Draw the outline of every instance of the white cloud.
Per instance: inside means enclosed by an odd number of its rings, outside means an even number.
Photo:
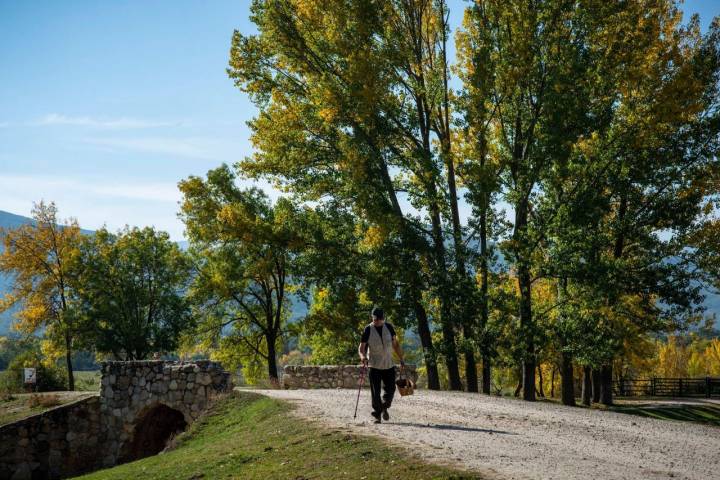
[[[41,200],[57,202],[61,218],[73,217],[78,220],[82,228],[96,230],[104,225],[113,232],[126,226],[151,226],[168,232],[173,240],[182,240],[184,236],[184,226],[177,216],[181,194],[174,182],[113,182],[106,179],[90,178],[74,179],[76,178],[22,175],[0,175],[0,210],[26,216],[30,214],[33,203]],[[277,198],[278,192],[265,182],[244,181],[240,183],[246,187],[254,185],[264,189],[273,199]]]
[[[0,180],[0,191],[11,192],[55,192],[64,191],[79,194],[124,199],[145,200],[159,202],[176,202],[180,200],[180,193],[176,184],[167,182],[145,183],[98,183],[91,181],[78,181],[66,178],[57,178],[14,175],[1,175]]]
[[[71,116],[55,113],[50,113],[31,123],[28,125],[35,126],[79,126],[106,129],[142,129],[164,127],[182,126],[182,122],[155,121],[133,118],[124,117],[116,118],[100,118],[85,116]]]
[[[228,152],[238,152],[242,151],[241,147],[233,143],[217,139],[201,137],[187,137],[183,138],[163,137],[140,137],[136,138],[87,138],[82,141],[86,144],[94,146],[109,152],[128,151],[150,153],[208,160],[228,160]]]
[[[34,202],[42,200],[57,202],[61,218],[72,217],[77,218],[82,228],[94,230],[105,225],[111,230],[118,230],[126,225],[137,226],[151,225],[168,232],[174,240],[182,240],[184,227],[177,217],[178,205],[181,196],[175,184],[171,182],[114,182],[101,179],[73,179],[61,177],[41,177],[25,175],[0,175],[0,209],[22,215],[28,215]]]

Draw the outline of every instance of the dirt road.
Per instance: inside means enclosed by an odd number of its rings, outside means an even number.
[[[356,393],[351,390],[257,390],[263,394],[289,401],[298,405],[297,414],[333,427],[352,430],[357,433],[381,436],[411,448],[430,461],[454,464],[502,479],[675,479],[720,480],[720,428],[680,422],[658,420],[611,412],[568,407],[547,403],[527,403],[518,400],[461,393],[419,391],[413,396],[401,398],[397,396],[392,408],[390,422],[374,426],[369,415],[369,392],[364,391],[361,398],[357,421],[352,418]]]

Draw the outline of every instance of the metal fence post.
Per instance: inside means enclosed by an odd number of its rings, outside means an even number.
[[[656,396],[656,377],[652,377],[651,388],[651,394],[652,396]]]
[[[679,380],[679,396],[682,397],[683,395],[683,382],[681,377]]]

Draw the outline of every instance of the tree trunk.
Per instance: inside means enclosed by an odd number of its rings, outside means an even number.
[[[612,364],[608,364],[601,367],[601,373],[600,377],[601,381],[600,392],[600,403],[609,406],[613,404],[612,383]]]
[[[540,363],[538,366],[537,364],[538,380],[539,386],[538,390],[539,396],[544,398],[545,397],[544,390],[544,383],[542,371],[542,366]]]
[[[516,254],[516,262],[518,287],[520,292],[519,312],[520,324],[520,340],[524,343],[525,349],[522,356],[523,368],[523,400],[530,401],[535,401],[535,368],[536,362],[535,355],[534,334],[535,336],[532,314],[532,304],[531,289],[532,283],[529,259],[525,250],[521,249]],[[525,241],[524,237],[527,231],[528,215],[528,199],[523,199],[516,205],[515,214],[515,225],[513,235],[513,240],[521,244]]]
[[[266,334],[266,338],[268,355],[267,357],[269,378],[272,383],[277,384],[278,380],[278,375],[276,355],[276,339],[274,335],[270,334]]]
[[[519,288],[521,293],[520,306],[520,322],[522,337],[525,341],[526,347],[523,360],[523,378],[522,382],[523,392],[523,399],[527,401],[535,401],[535,360],[534,335],[532,325],[531,302],[531,280],[529,270],[524,264],[519,268],[518,277]]]
[[[591,368],[588,366],[584,366],[583,371],[582,399],[582,403],[587,406],[591,406],[592,392],[592,387]]]
[[[554,384],[557,371],[557,370],[555,362],[553,362],[551,377],[551,392],[550,394],[551,398],[555,398],[555,384]]]
[[[563,352],[561,354],[561,400],[563,405],[571,406],[575,406],[574,377],[573,370],[572,357],[571,353]]]
[[[465,352],[465,363],[466,373],[467,391],[470,392],[476,393],[479,391],[478,386],[477,369],[474,352],[471,350]]]
[[[487,356],[483,356],[482,361],[482,393],[487,394],[491,394],[491,369],[490,358]]]
[[[435,273],[438,283],[438,293],[440,304],[440,319],[443,342],[443,353],[448,373],[450,390],[462,390],[462,384],[460,376],[455,337],[455,324],[451,309],[451,300],[449,290],[449,284],[447,276],[447,267],[445,261],[445,247],[443,243],[443,238],[439,207],[434,203],[430,207],[434,245],[435,261]]]
[[[601,374],[599,369],[593,368],[591,373],[592,383],[592,402],[596,403],[600,402],[601,382]]]
[[[519,395],[523,388],[523,381],[524,377],[523,373],[524,369],[524,364],[520,363],[518,370],[519,377],[518,382],[518,384],[514,392],[514,397],[519,397]]]
[[[66,355],[66,363],[68,374],[68,387],[69,391],[75,391],[74,372],[72,362],[72,343],[71,338],[69,333],[65,333]]]
[[[448,81],[449,74],[448,69],[446,41],[447,30],[442,28],[442,47],[441,51],[443,66],[443,96],[442,113],[435,123],[437,127],[437,133],[440,138],[442,155],[447,169],[447,181],[450,207],[455,259],[457,275],[460,280],[464,282],[466,275],[464,245],[462,237],[462,228],[459,216],[458,198],[456,186],[456,177],[452,155],[449,90]],[[465,294],[453,295],[460,306],[460,322],[463,328],[463,334],[467,340],[474,340],[474,334],[472,330],[473,317],[468,310],[467,296],[469,292]],[[477,369],[473,349],[468,348],[464,350],[467,392],[478,392]],[[441,21],[446,28],[445,4],[441,1],[440,6]],[[453,389],[453,380],[451,375],[451,389]]]
[[[491,394],[491,369],[490,356],[485,353],[489,349],[485,332],[489,316],[488,292],[489,272],[487,238],[488,233],[487,228],[487,210],[489,207],[488,195],[485,193],[480,218],[480,264],[481,282],[480,315],[480,331],[482,332],[483,340],[481,344],[482,362],[482,392],[486,394]],[[481,135],[480,160],[481,166],[485,166],[485,137]]]
[[[423,350],[425,365],[427,374],[428,386],[429,390],[440,390],[440,385],[436,354],[432,342],[432,338],[426,312],[423,306],[416,300],[413,305],[418,325],[418,332]]]
[[[461,391],[462,389],[462,384],[459,372],[459,367],[457,355],[457,347],[455,343],[455,337],[452,326],[448,320],[442,321],[442,330],[444,345],[444,352],[446,367],[448,371],[449,385],[449,389]]]

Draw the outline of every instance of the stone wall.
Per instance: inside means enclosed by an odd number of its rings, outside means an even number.
[[[111,466],[123,460],[130,460],[128,448],[133,442],[135,434],[135,425],[160,404],[181,412],[187,425],[191,424],[212,401],[221,395],[230,392],[233,388],[230,374],[224,371],[219,363],[208,361],[200,361],[188,363],[175,363],[160,361],[134,361],[132,362],[107,362],[102,364],[101,397],[100,409],[108,428],[107,443],[108,447],[103,458],[103,466]]]
[[[100,412],[100,399],[98,395],[54,408],[42,413],[17,422],[0,427],[0,479],[61,478],[75,475],[94,469],[97,465],[103,438],[103,430]]]
[[[230,374],[224,371],[219,363],[209,361],[183,362],[148,361],[102,363],[101,395],[62,406],[11,424],[0,427],[0,480],[49,479],[63,478],[129,461],[158,452],[147,450],[147,444],[161,449],[168,435],[176,432],[167,430],[189,425],[216,399],[232,391],[233,386]]]
[[[284,389],[306,389],[329,388],[358,388],[362,367],[359,365],[338,365],[306,366],[284,366],[282,381]],[[417,381],[416,365],[406,365],[405,370],[408,376],[415,382]],[[400,370],[396,365],[396,375],[398,375]],[[369,386],[366,377],[365,382],[365,387]]]

